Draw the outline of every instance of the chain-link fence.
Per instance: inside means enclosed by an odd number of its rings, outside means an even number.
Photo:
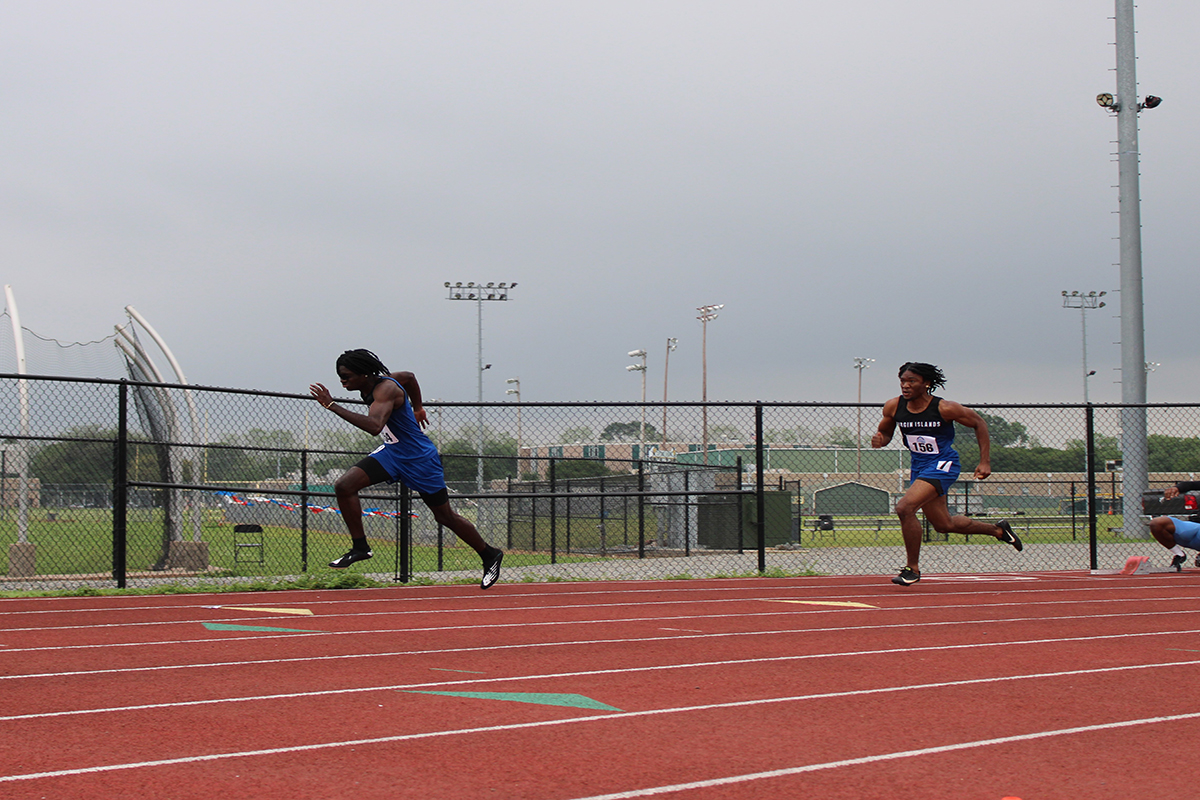
[[[486,541],[506,549],[503,580],[696,577],[767,573],[886,574],[904,565],[903,539],[893,507],[907,486],[908,455],[897,440],[878,450],[868,446],[879,419],[879,406],[820,403],[428,403],[428,433],[440,448],[454,509],[474,523]],[[142,382],[0,375],[0,588],[7,590],[240,582],[328,573],[327,562],[347,549],[348,539],[332,490],[334,480],[378,443],[304,396]],[[924,571],[1071,570],[1118,567],[1131,555],[1167,556],[1148,536],[1138,488],[1126,503],[1121,445],[1122,406],[976,404],[991,430],[991,478],[971,478],[979,453],[973,433],[961,429],[957,442],[965,472],[946,497],[950,512],[989,522],[1007,518],[1028,544],[1020,554],[988,537],[924,532]],[[376,558],[352,568],[389,581],[478,579],[479,557],[434,521],[425,505],[401,487],[383,484],[363,492],[364,521]],[[1153,491],[1200,473],[1199,405],[1138,406],[1147,423],[1146,489]]]

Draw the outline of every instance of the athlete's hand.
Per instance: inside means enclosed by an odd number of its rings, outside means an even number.
[[[327,388],[322,383],[314,383],[309,386],[310,395],[322,406],[326,407],[332,403],[333,399]]]
[[[428,424],[427,415],[425,408],[421,407],[413,409],[414,418],[422,429],[426,428]]]
[[[870,444],[872,448],[880,448],[886,445],[890,439],[885,437],[882,432],[878,431],[872,436]]]
[[[984,480],[991,475],[990,462],[981,462],[976,468],[974,472],[975,479],[980,480]]]
[[[1179,490],[1176,486],[1172,486],[1165,489],[1163,493],[1163,499],[1171,499],[1179,495]]]

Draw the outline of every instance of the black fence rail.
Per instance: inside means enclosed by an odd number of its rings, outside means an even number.
[[[762,573],[890,573],[903,563],[902,537],[893,506],[907,486],[907,453],[895,442],[879,451],[866,446],[878,420],[879,406],[824,403],[427,403],[428,433],[440,449],[454,508],[474,522],[486,540],[507,550],[504,580],[694,577]],[[331,488],[337,477],[377,444],[303,395],[129,381],[0,374],[0,590],[69,589],[90,586],[200,585],[293,577],[328,570],[326,563],[346,549],[347,535]],[[927,572],[1083,569],[1119,566],[1130,555],[1163,555],[1147,534],[1138,496],[1125,497],[1120,405],[973,405],[990,423],[992,476],[983,482],[970,477],[979,452],[970,430],[959,434],[964,474],[946,498],[951,512],[986,520],[1008,519],[1029,544],[1021,555],[991,539],[927,532],[923,563]],[[377,556],[353,569],[387,580],[477,580],[480,562],[473,551],[435,523],[425,506],[401,485],[379,485],[363,493],[364,523]],[[1146,405],[1149,492],[1200,473],[1199,405]]]

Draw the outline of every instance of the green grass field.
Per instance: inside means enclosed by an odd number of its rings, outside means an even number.
[[[235,548],[234,525],[225,521],[221,511],[204,511],[201,523],[201,540],[207,544],[212,577],[300,575],[305,572],[328,571],[327,562],[344,553],[350,543],[346,534],[311,529],[307,535],[307,566],[303,557],[304,537],[298,528],[283,526],[263,526],[263,548]],[[36,575],[99,576],[111,574],[113,561],[112,512],[105,509],[37,509],[31,510],[28,525],[28,540],[36,546]],[[134,572],[152,569],[164,553],[161,510],[129,509],[127,520],[127,571]],[[447,531],[441,553],[441,571],[478,570],[479,556]],[[519,550],[506,555],[506,566],[531,566],[551,563],[549,529],[547,525],[537,551]],[[397,571],[397,547],[394,541],[372,539],[371,572]],[[15,512],[0,521],[0,573],[8,573],[9,546],[18,540]],[[418,544],[412,551],[413,572],[431,572],[439,570],[438,547]],[[567,528],[561,525],[557,535],[559,563],[597,560],[594,554],[573,555],[567,551]],[[190,533],[190,524],[183,527]]]
[[[264,526],[262,553],[256,548],[235,548],[233,526],[218,509],[203,512],[200,537],[208,546],[209,574],[215,577],[289,576],[328,570],[326,563],[346,551],[347,535],[311,529],[307,536],[307,565],[302,558],[303,535],[296,527]],[[105,509],[37,509],[31,510],[27,538],[37,546],[37,576],[104,576],[112,573],[112,512]],[[599,561],[607,557],[631,557],[638,549],[638,521],[636,517],[604,520],[560,518],[554,527],[555,560],[561,563]],[[877,518],[836,517],[834,531],[813,531],[807,518],[801,536],[803,549],[901,546],[903,542],[897,519],[893,516]],[[515,519],[493,538],[495,544],[507,548],[506,567],[551,564],[551,527],[548,519],[538,519],[536,527],[527,519]],[[128,516],[127,571],[147,571],[163,560],[162,512],[156,509],[130,509]],[[478,556],[446,530],[439,566],[439,547],[422,544],[413,547],[412,572],[475,570],[479,565]],[[1032,543],[1088,541],[1087,518],[1078,516],[1073,530],[1070,518],[1028,517],[1029,533],[1025,531],[1026,521],[1019,516],[1011,518],[1017,532]],[[397,571],[397,548],[393,541],[374,539],[371,573]],[[11,510],[0,522],[0,574],[8,571],[9,545],[17,541],[15,513]],[[1098,526],[1099,543],[1128,542],[1120,533],[1121,515],[1101,515]],[[934,533],[927,540],[935,547],[987,542],[986,537],[940,536]],[[657,548],[655,514],[646,514],[642,524],[647,548]],[[743,546],[750,550],[756,545],[752,527],[744,527]]]

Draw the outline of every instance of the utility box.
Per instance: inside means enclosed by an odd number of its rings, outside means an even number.
[[[697,511],[698,545],[710,549],[735,550],[739,548],[738,531],[738,500],[715,497],[700,497]],[[765,546],[774,546],[795,541],[792,523],[792,492],[765,492]],[[758,545],[757,530],[757,500],[754,495],[740,496],[741,510],[741,549],[756,549]]]

